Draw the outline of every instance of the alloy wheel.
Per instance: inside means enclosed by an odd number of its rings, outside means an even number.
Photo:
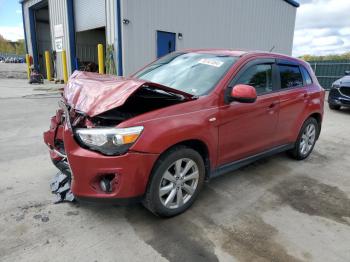
[[[159,189],[159,195],[161,202],[166,208],[175,209],[180,207],[187,203],[191,198],[195,192],[198,184],[199,178],[199,173],[197,164],[192,160],[188,158],[181,158],[170,165],[164,173],[160,182]]]
[[[299,148],[301,154],[303,155],[307,155],[312,149],[316,139],[316,128],[314,124],[312,123],[311,123],[307,125],[302,134],[300,143]]]

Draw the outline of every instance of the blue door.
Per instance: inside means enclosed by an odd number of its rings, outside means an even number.
[[[157,31],[157,56],[158,58],[163,56],[174,51],[175,51],[176,35],[175,33],[161,31]]]

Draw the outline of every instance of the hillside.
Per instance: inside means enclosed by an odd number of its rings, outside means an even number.
[[[0,53],[9,53],[13,54],[24,55],[25,53],[25,49],[24,40],[19,40],[15,42],[9,41],[5,39],[1,34],[0,37]]]

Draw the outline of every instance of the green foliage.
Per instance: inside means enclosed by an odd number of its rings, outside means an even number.
[[[350,52],[345,52],[347,53],[336,55],[337,54],[332,55],[322,56],[304,55],[299,57],[299,58],[309,62],[311,62],[318,61],[316,62],[323,61],[339,61],[350,60]]]
[[[114,47],[113,45],[109,45],[107,46],[106,55],[106,74],[111,74],[115,75],[116,73],[116,68],[114,60]]]
[[[25,53],[25,44],[23,39],[16,41],[18,42],[13,42],[6,40],[1,34],[0,36],[0,52],[5,53],[15,54],[20,55],[24,55]]]

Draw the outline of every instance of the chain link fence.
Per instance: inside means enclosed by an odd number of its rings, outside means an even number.
[[[5,58],[8,57],[23,58],[25,58],[25,55],[20,55],[11,53],[1,52],[0,51],[0,56]]]
[[[333,82],[338,79],[344,76],[346,70],[350,70],[350,60],[343,60],[341,61],[313,61],[308,62],[311,66],[321,86],[325,89],[330,89]]]

